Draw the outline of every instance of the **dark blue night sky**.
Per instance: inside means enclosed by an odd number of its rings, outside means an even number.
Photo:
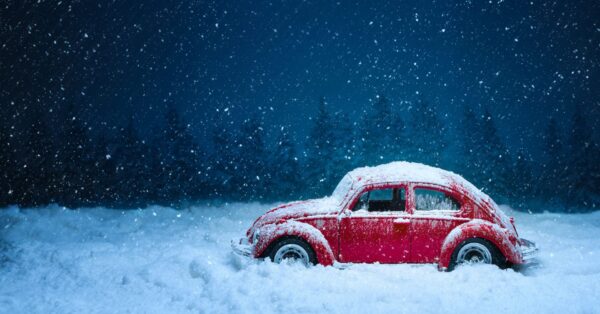
[[[3,132],[8,139],[5,168],[18,168],[27,149],[19,147],[43,119],[55,144],[41,144],[42,159],[55,158],[53,165],[74,161],[64,152],[69,140],[60,135],[68,118],[78,117],[90,147],[108,137],[105,150],[114,153],[120,147],[115,138],[130,124],[138,141],[160,150],[161,140],[156,139],[173,109],[178,121],[202,154],[193,169],[203,169],[202,176],[214,179],[219,148],[212,135],[221,130],[235,134],[253,117],[258,119],[267,152],[278,137],[282,125],[287,131],[299,161],[299,172],[310,164],[310,144],[322,96],[330,120],[347,119],[353,159],[361,160],[361,133],[370,109],[384,98],[403,124],[401,136],[409,139],[419,103],[427,103],[443,126],[446,153],[438,161],[406,152],[416,143],[407,139],[404,151],[380,160],[410,159],[449,168],[484,186],[488,177],[443,160],[461,159],[462,130],[470,128],[464,112],[471,110],[480,121],[492,120],[504,148],[493,154],[512,156],[506,167],[514,171],[518,154],[526,155],[534,175],[548,171],[548,128],[554,118],[562,157],[551,168],[560,170],[559,178],[586,171],[586,194],[598,195],[597,159],[600,112],[600,5],[595,1],[456,1],[443,2],[403,1],[350,2],[298,1],[267,2],[255,1],[40,1],[6,1],[0,9],[0,98]],[[12,178],[7,203],[34,204],[60,201],[60,197],[46,196],[39,203],[34,196],[13,198],[19,189],[37,191],[48,182],[32,187],[27,174],[5,172],[4,176]],[[156,202],[181,198],[225,197],[229,189],[205,182],[197,184],[213,193],[185,193],[179,197],[147,196]],[[58,180],[51,195],[62,195],[71,183]],[[150,174],[164,171],[164,157],[153,166],[144,163]],[[111,203],[118,196],[112,195],[107,200],[90,196],[84,203]],[[568,147],[586,145],[583,162]],[[571,195],[578,178],[563,184],[564,195]],[[224,151],[233,152],[239,140],[229,138]],[[591,195],[577,205],[590,206],[599,199]],[[267,161],[263,169],[240,172],[271,174]],[[366,158],[340,170],[378,161]],[[582,115],[584,131],[573,130]],[[312,193],[291,193],[303,197]],[[232,157],[228,165],[240,161]]]

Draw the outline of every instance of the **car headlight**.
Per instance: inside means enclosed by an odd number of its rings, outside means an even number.
[[[260,229],[257,228],[257,230],[256,228],[253,234],[252,241],[253,245],[254,244],[258,243],[257,242],[260,238]]]

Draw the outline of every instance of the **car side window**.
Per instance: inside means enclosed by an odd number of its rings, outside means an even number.
[[[392,201],[393,197],[393,189],[377,189],[379,190],[374,190],[370,191],[369,201]]]
[[[443,211],[456,211],[460,210],[460,204],[454,199],[445,193],[441,191],[431,189],[421,188],[415,188],[415,205],[417,211],[434,211],[438,210]]]
[[[406,195],[404,188],[386,188],[384,189],[376,189],[369,191],[363,193],[359,198],[352,211],[361,210],[366,210],[370,212],[405,211]]]

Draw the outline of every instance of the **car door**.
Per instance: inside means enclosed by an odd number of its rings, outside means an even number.
[[[351,203],[350,207],[343,212],[339,221],[339,245],[338,258],[341,262],[364,263],[397,263],[406,262],[409,257],[409,221],[406,211],[406,185],[389,185],[387,186],[371,186],[366,189]]]
[[[409,194],[412,215],[410,221],[411,255],[409,259],[411,263],[433,263],[437,262],[441,251],[441,247],[449,232],[459,225],[470,220],[465,215],[465,206],[458,201],[459,198],[454,196],[451,191],[439,186],[431,185],[415,185],[411,189]]]

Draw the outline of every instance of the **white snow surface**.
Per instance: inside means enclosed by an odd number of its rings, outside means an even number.
[[[274,208],[266,213],[261,218],[254,227],[261,227],[262,225],[275,223],[280,219],[286,217],[293,217],[298,218],[310,214],[311,216],[322,215],[326,215],[338,212],[339,210],[339,204],[333,197],[325,197],[318,199],[314,199],[283,204]]]
[[[536,242],[541,249],[538,264],[519,270],[503,270],[487,265],[463,266],[452,272],[441,272],[433,265],[351,265],[343,269],[318,266],[307,268],[297,265],[281,265],[238,257],[231,252],[230,239],[242,237],[255,218],[274,205],[236,203],[216,206],[197,206],[182,210],[160,207],[126,211],[97,208],[69,210],[54,206],[40,209],[0,209],[0,313],[337,313],[439,313],[474,312],[499,313],[600,313],[600,212],[588,214],[528,214],[513,212],[520,235]]]

